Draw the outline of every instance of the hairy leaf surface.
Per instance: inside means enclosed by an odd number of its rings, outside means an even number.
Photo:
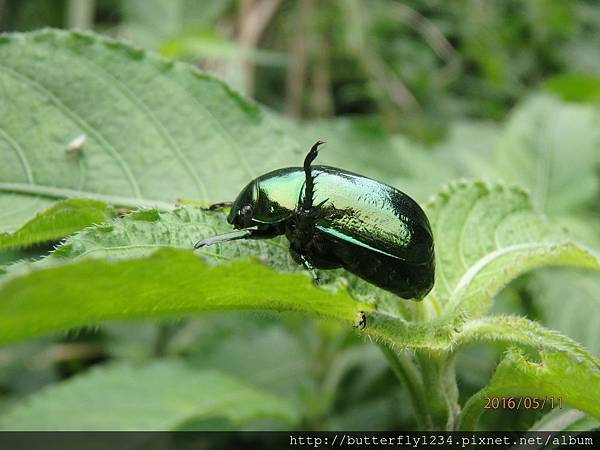
[[[0,235],[0,250],[22,248],[38,243],[56,240],[94,224],[99,224],[111,218],[110,211],[105,203],[96,200],[66,199],[58,202],[43,212],[37,215],[11,234]]]
[[[326,316],[353,323],[359,311],[368,307],[355,302],[344,290],[334,293],[315,287],[308,275],[300,273],[278,273],[257,262],[239,261],[212,267],[202,262],[189,251],[174,249],[162,249],[144,258],[110,262],[100,259],[85,259],[79,262],[63,264],[43,270],[35,270],[23,276],[8,277],[0,288],[0,342],[7,342],[51,331],[92,324],[110,320],[149,317],[176,317],[195,312],[242,310],[296,311],[318,316]]]
[[[534,211],[527,194],[518,188],[496,183],[492,184],[476,181],[451,182],[447,190],[437,195],[429,205],[428,214],[432,224],[436,247],[437,262],[435,286],[431,296],[447,310],[475,315],[482,315],[499,289],[520,274],[537,267],[552,265],[564,265],[600,269],[600,264],[597,255],[572,241],[563,230]]]

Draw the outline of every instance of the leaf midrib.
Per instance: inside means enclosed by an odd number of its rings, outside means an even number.
[[[451,293],[446,308],[451,309],[457,304],[460,299],[459,293],[466,289],[481,270],[502,256],[514,251],[543,248],[549,245],[557,245],[554,243],[550,244],[545,242],[526,242],[496,249],[492,252],[487,254],[478,260],[472,265],[468,269],[463,275]]]
[[[174,208],[175,204],[160,200],[156,200],[140,198],[103,194],[80,190],[35,184],[30,184],[15,182],[0,182],[0,192],[8,192],[33,195],[54,198],[84,198],[102,201],[111,205],[128,206],[134,206],[146,208],[156,208],[162,210],[170,210]]]

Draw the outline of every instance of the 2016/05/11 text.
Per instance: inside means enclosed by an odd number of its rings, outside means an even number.
[[[563,409],[563,401],[562,397],[546,396],[541,398],[535,397],[484,397],[483,408],[487,409],[542,409],[546,406],[548,406],[552,409],[556,408]]]

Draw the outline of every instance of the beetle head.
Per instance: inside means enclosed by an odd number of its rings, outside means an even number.
[[[263,230],[278,226],[290,218],[293,214],[298,193],[299,183],[288,179],[288,174],[291,170],[279,170],[260,176],[246,185],[233,203],[227,221],[237,229],[243,229],[256,226]]]
[[[240,192],[233,204],[227,219],[228,223],[232,224],[235,229],[242,229],[251,227],[256,225],[253,220],[255,210],[258,196],[257,180],[253,180]]]

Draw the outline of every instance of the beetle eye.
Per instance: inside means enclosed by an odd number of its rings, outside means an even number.
[[[246,205],[242,207],[241,212],[244,217],[244,218],[248,219],[252,218],[253,212],[252,206],[248,205]]]

